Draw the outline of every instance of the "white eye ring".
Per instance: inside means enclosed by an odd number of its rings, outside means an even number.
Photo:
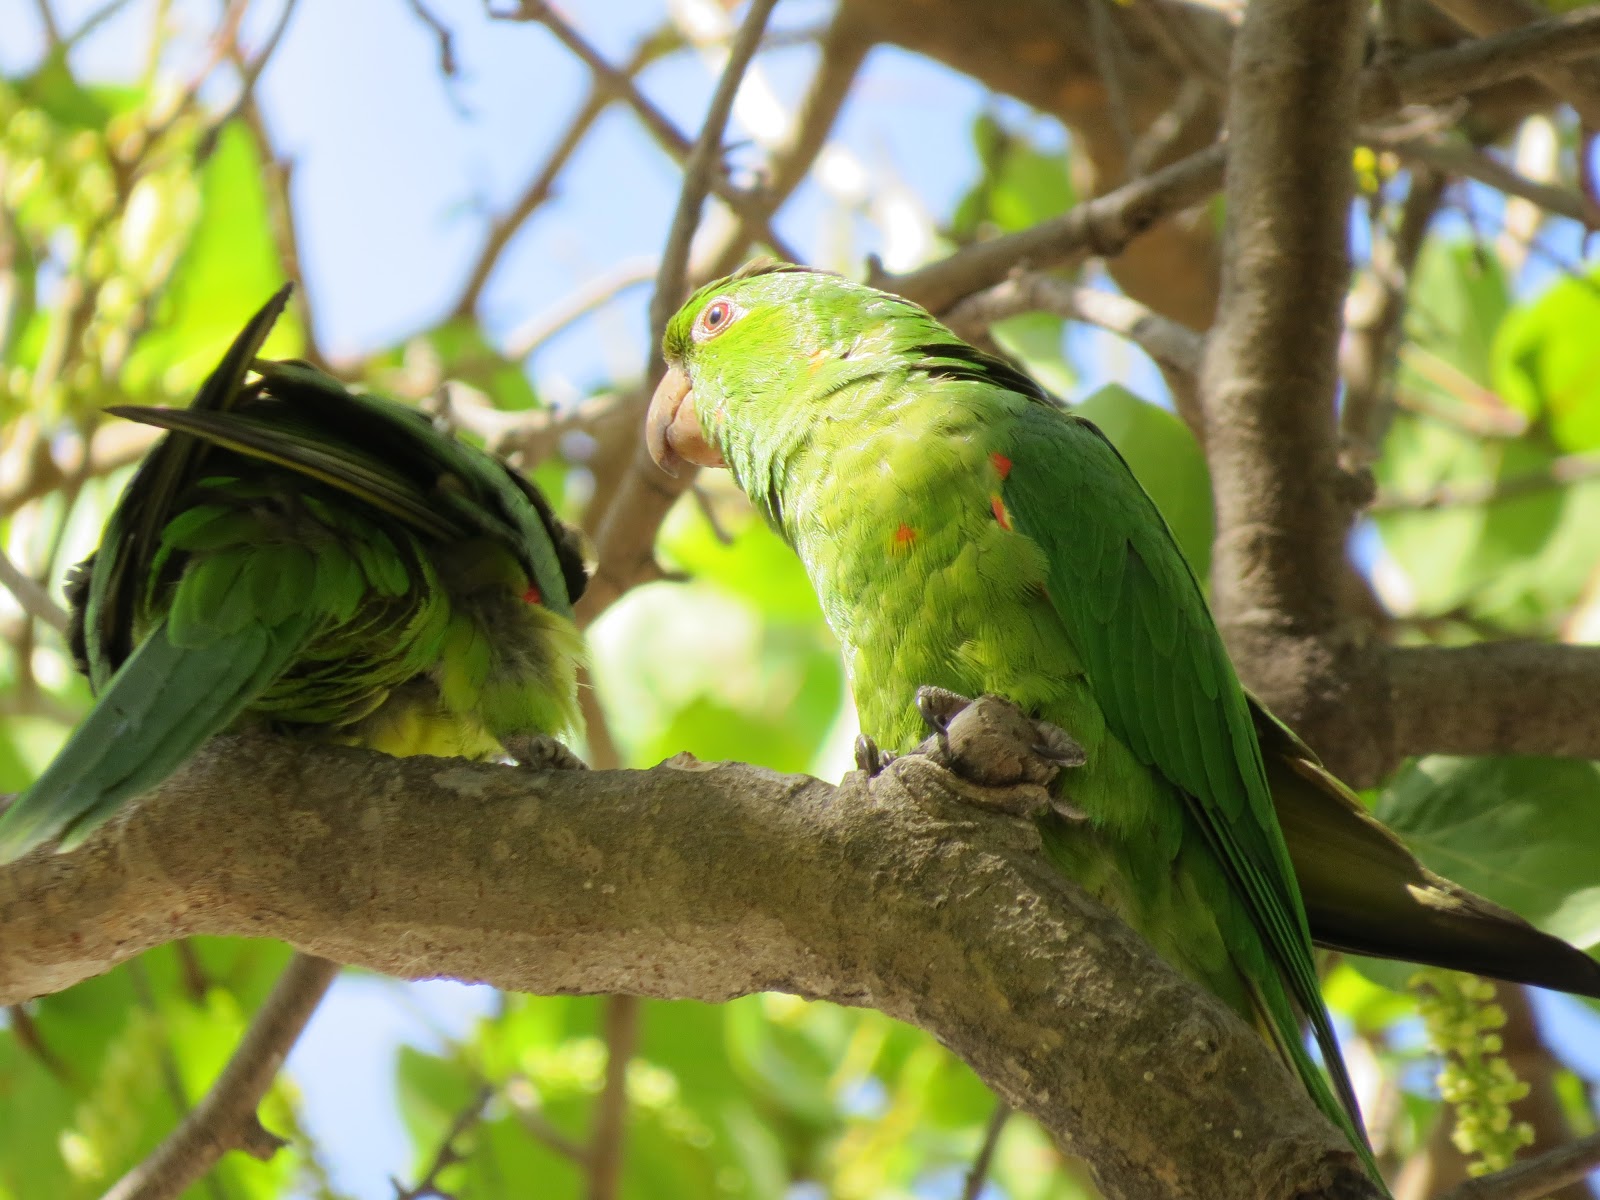
[[[719,335],[744,315],[744,310],[727,297],[723,296],[715,298],[702,309],[695,321],[691,334],[692,340],[697,344],[703,343]]]

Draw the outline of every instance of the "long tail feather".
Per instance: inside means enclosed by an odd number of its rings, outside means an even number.
[[[254,697],[295,657],[312,629],[311,617],[297,616],[273,629],[256,624],[200,650],[173,646],[163,625],[148,636],[113,678],[97,704],[42,775],[0,818],[0,863],[10,862],[53,838],[61,838],[60,851],[70,850],[113,814],[119,806],[176,770],[205,740],[231,723]]]

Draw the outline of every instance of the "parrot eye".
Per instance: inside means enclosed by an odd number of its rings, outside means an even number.
[[[693,330],[693,341],[700,343],[718,335],[743,314],[731,301],[725,298],[720,298],[713,301],[702,310]]]

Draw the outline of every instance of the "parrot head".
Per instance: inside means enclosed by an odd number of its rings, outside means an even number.
[[[667,324],[662,344],[668,370],[651,399],[646,430],[649,451],[658,465],[674,476],[684,463],[731,468],[744,482],[780,448],[808,438],[830,398],[853,379],[882,373],[891,363],[899,317],[927,314],[907,301],[826,272],[759,258],[733,274],[699,289]],[[848,420],[850,415],[826,408],[829,420]]]

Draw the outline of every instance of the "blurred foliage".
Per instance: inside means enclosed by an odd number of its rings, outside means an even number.
[[[79,82],[56,54],[26,75],[0,83],[0,549],[58,596],[63,568],[86,551],[143,443],[95,417],[107,403],[183,403],[220,348],[284,274],[286,190],[255,126],[219,115],[169,68],[118,88]],[[1450,220],[1429,239],[1414,277],[1394,415],[1376,469],[1381,495],[1360,556],[1399,639],[1459,643],[1500,636],[1600,638],[1600,275],[1549,271],[1530,283],[1525,263]],[[764,994],[721,1005],[648,1002],[626,1078],[627,1148],[621,1195],[636,1200],[688,1197],[956,1197],[985,1134],[994,1102],[970,1071],[928,1037],[876,1013]],[[676,508],[659,540],[662,559],[690,580],[636,588],[591,629],[596,684],[623,760],[641,766],[681,750],[835,777],[848,766],[855,723],[835,647],[797,561],[724,480],[706,480],[700,501]],[[195,938],[0,1018],[0,1200],[94,1197],[152,1146],[212,1079],[287,956],[283,946]],[[397,1048],[393,1093],[414,1153],[394,1174],[418,1179],[460,1128],[437,1186],[465,1198],[580,1195],[607,1062],[602,999],[511,996],[457,1039]],[[1430,759],[1408,765],[1374,803],[1432,866],[1584,946],[1600,943],[1600,779],[1591,763]],[[953,246],[1025,228],[1063,212],[1078,198],[1072,149],[1049,122],[986,106],[971,125],[972,181],[927,244]],[[1164,402],[1154,373],[1142,367],[1080,399],[1152,493],[1191,561],[1205,574],[1213,527],[1207,466],[1193,435]],[[53,632],[0,593],[0,791],[18,789],[43,765],[88,699]],[[543,389],[476,319],[454,316],[342,368],[371,385],[419,399],[447,384],[507,413],[540,409]],[[1416,1039],[1413,1000],[1389,987],[1409,971],[1339,967],[1328,980],[1330,1002],[1403,1087],[1386,1141],[1402,1153],[1424,1143],[1440,1107]],[[293,1144],[268,1165],[232,1155],[189,1200],[335,1194],[320,1165],[358,1125],[306,1135],[292,1082],[279,1082],[263,1118]],[[1064,397],[1105,378],[1106,335],[1070,330],[1059,316],[1031,313],[996,326],[995,340]],[[1069,1200],[1093,1191],[1032,1122],[1016,1117],[1003,1129],[985,1198]],[[580,454],[537,464],[538,480],[579,516],[586,468]],[[269,356],[311,351],[293,315],[267,345]],[[1570,1108],[1583,1110],[1584,1090],[1570,1074],[1562,1082]]]

